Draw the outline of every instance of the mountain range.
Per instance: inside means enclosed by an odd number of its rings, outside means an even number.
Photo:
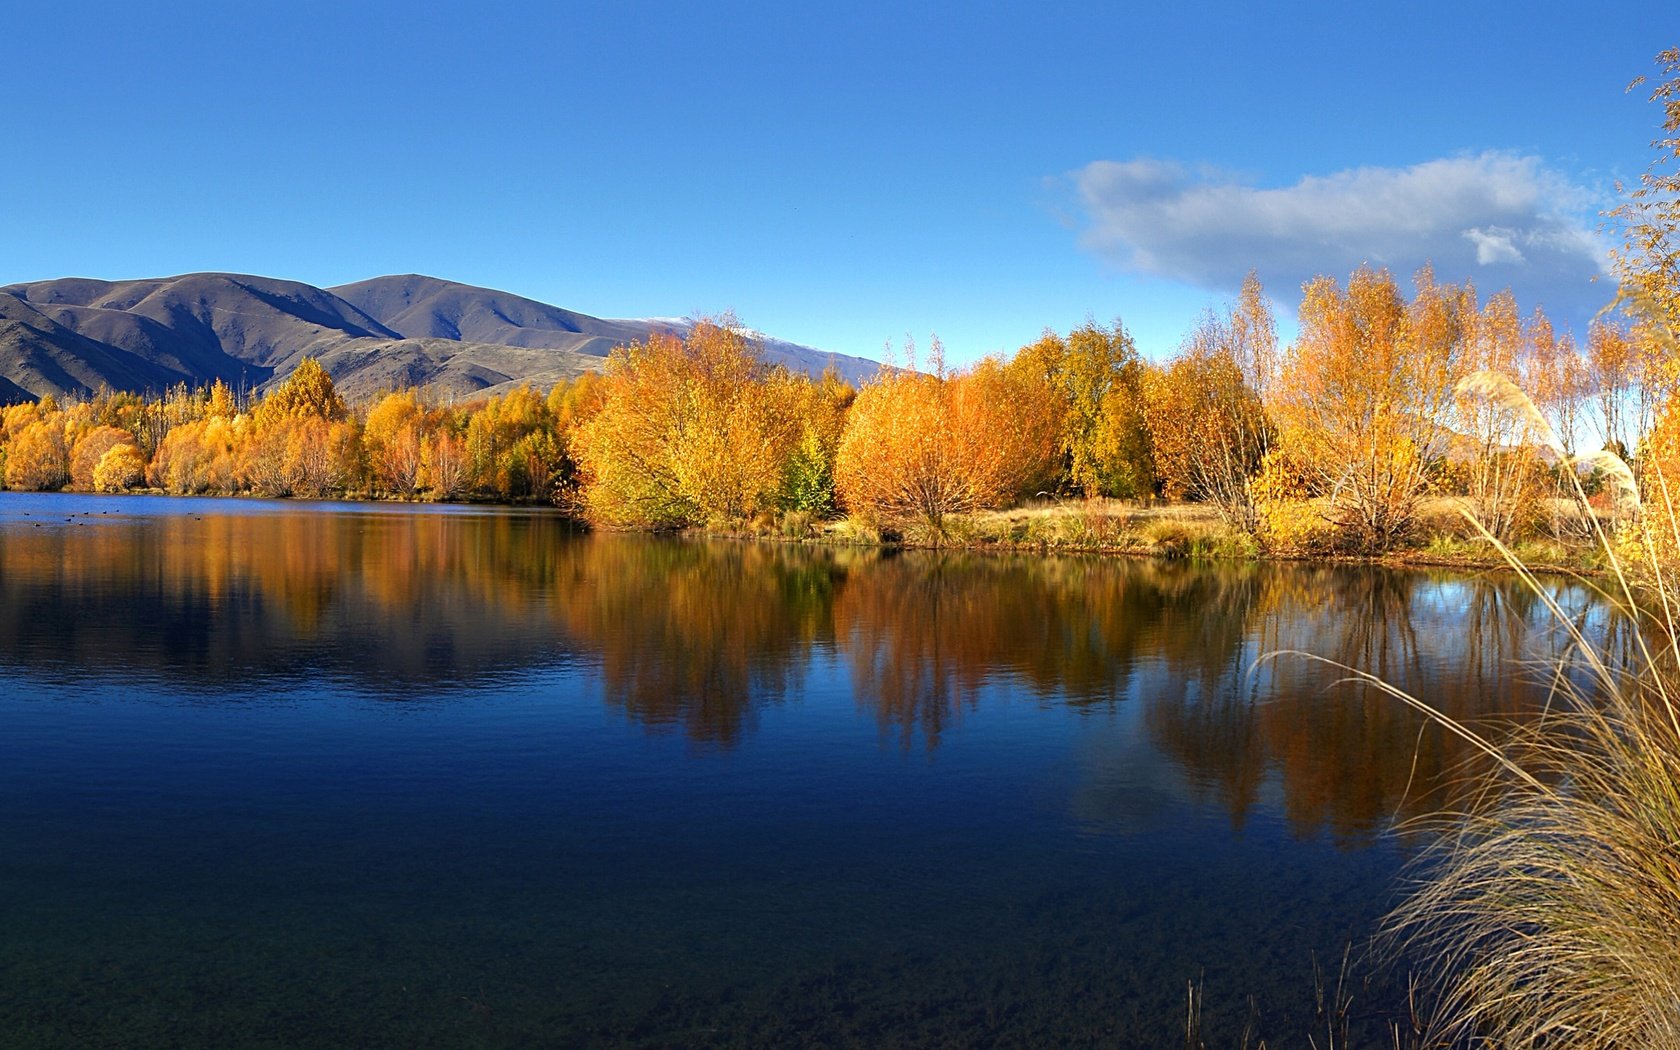
[[[660,333],[684,334],[694,322],[665,318],[600,319],[508,293],[419,275],[388,276],[327,288],[271,278],[224,273],[202,273],[114,282],[70,277],[0,287],[0,404],[44,396],[86,395],[99,388],[157,393],[177,384],[202,385],[220,379],[239,389],[259,391],[284,379],[305,356],[318,358],[342,393],[352,399],[399,387],[425,385],[451,396],[491,395],[525,382],[541,387],[601,367],[613,347]],[[765,360],[817,376],[830,366],[854,384],[875,373],[877,363],[759,335]]]

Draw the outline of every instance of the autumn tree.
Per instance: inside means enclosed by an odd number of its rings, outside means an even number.
[[[1463,493],[1470,511],[1486,530],[1502,540],[1510,540],[1536,517],[1544,490],[1544,473],[1535,448],[1543,420],[1530,417],[1526,406],[1514,407],[1501,399],[1484,396],[1473,386],[1460,387],[1454,404],[1456,441],[1448,454],[1463,477]],[[1508,289],[1493,296],[1477,312],[1473,292],[1466,289],[1462,306],[1463,350],[1460,368],[1466,373],[1491,372],[1517,384],[1533,371],[1532,361],[1540,356],[1525,338],[1524,328],[1514,296]]]
[[[360,429],[353,419],[328,420],[313,415],[289,420],[277,429],[285,436],[283,466],[286,492],[316,498],[339,494],[355,485],[360,476],[362,447]]]
[[[421,446],[421,484],[434,499],[451,500],[461,495],[466,484],[467,466],[465,442],[451,422],[432,429]]]
[[[501,396],[494,396],[469,414],[465,435],[470,483],[475,489],[505,500],[531,498],[546,499],[560,468],[561,448],[553,434],[552,417],[545,399],[523,384]]]
[[[1564,447],[1566,455],[1573,456],[1577,452],[1576,443],[1585,421],[1592,389],[1590,369],[1569,332],[1558,334],[1542,309],[1536,306],[1523,328],[1528,365],[1524,375],[1524,387]]]
[[[1250,270],[1242,283],[1237,301],[1228,311],[1225,321],[1224,342],[1247,387],[1263,402],[1270,396],[1281,364],[1274,316],[1256,271]]]
[[[663,333],[615,350],[608,360],[601,409],[576,431],[576,456],[585,477],[584,499],[589,516],[607,525],[673,528],[715,521],[738,521],[774,505],[786,460],[800,434],[782,384],[767,382],[770,372],[762,360],[759,347],[730,317],[701,321],[683,338]]]
[[[1163,494],[1172,499],[1192,498],[1210,503],[1226,523],[1251,534],[1257,527],[1252,487],[1271,442],[1272,426],[1239,361],[1240,339],[1235,326],[1210,314],[1196,327],[1178,355],[1163,367],[1148,370],[1145,383],[1145,414]]]
[[[5,486],[12,489],[36,491],[61,489],[70,481],[70,456],[63,423],[58,412],[41,412],[41,417],[23,426],[12,435],[7,443],[4,471]]]
[[[799,428],[799,436],[785,461],[777,502],[783,509],[825,518],[837,510],[834,464],[849,410],[857,393],[831,367],[816,383],[801,375],[784,374],[780,381],[790,385],[782,395],[790,407]]]
[[[88,430],[77,439],[71,451],[70,464],[70,482],[77,490],[97,490],[94,475],[97,466],[107,451],[118,445],[134,443],[133,435],[127,431],[116,427],[101,425]]]
[[[1590,378],[1595,394],[1598,435],[1604,447],[1612,449],[1626,459],[1636,444],[1631,424],[1636,413],[1636,391],[1639,384],[1639,361],[1626,331],[1614,321],[1599,318],[1589,327],[1587,353]]]
[[[409,389],[388,393],[369,408],[363,426],[363,439],[367,468],[375,486],[386,494],[413,497],[420,485],[423,447],[425,439],[425,411],[415,390]]]
[[[1655,57],[1662,79],[1651,88],[1648,99],[1661,107],[1660,135],[1651,143],[1656,156],[1635,187],[1628,189],[1625,201],[1610,213],[1622,235],[1622,244],[1613,256],[1623,299],[1633,307],[1636,315],[1646,317],[1662,332],[1680,331],[1680,48],[1669,48]],[[1643,75],[1628,86],[1630,91],[1646,83]]]
[[[1089,322],[1064,338],[1048,330],[1040,340],[1019,350],[1011,367],[1036,374],[1059,419],[1059,445],[1062,458],[1061,484],[1090,498],[1100,495],[1139,498],[1153,494],[1155,474],[1143,408],[1143,363],[1129,334],[1118,322],[1108,329]]]
[[[120,492],[139,486],[145,479],[146,462],[136,446],[130,441],[113,446],[101,455],[93,470],[91,477],[91,489],[100,492]]]
[[[1462,289],[1437,284],[1429,268],[1418,274],[1416,295],[1409,304],[1388,272],[1361,268],[1351,276],[1345,290],[1332,278],[1318,277],[1306,285],[1300,313],[1300,334],[1279,377],[1275,409],[1293,459],[1313,471],[1315,488],[1326,497],[1329,519],[1360,549],[1373,553],[1387,550],[1410,528],[1431,481],[1431,461],[1442,455],[1463,338],[1467,293]]]
[[[1034,397],[1043,404],[1043,374],[1032,368],[1015,369],[992,357],[965,373],[953,375],[886,369],[857,393],[836,457],[835,475],[838,492],[848,509],[894,527],[916,524],[927,528],[936,542],[944,537],[948,516],[1012,503],[1040,479],[1055,471],[1064,421],[1057,414],[1031,411]]]
[[[166,432],[148,468],[148,479],[153,486],[178,494],[196,494],[233,491],[238,485],[242,472],[241,459],[235,446],[242,444],[242,436],[230,421],[219,417],[192,420],[174,427]]]
[[[263,398],[253,415],[256,426],[260,429],[271,427],[284,419],[309,417],[333,421],[345,419],[349,413],[330,376],[315,358],[305,356],[291,375]]]

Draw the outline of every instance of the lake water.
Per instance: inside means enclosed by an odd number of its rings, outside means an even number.
[[[1515,665],[1552,645],[1538,601],[1506,578],[1366,569],[941,555],[581,534],[541,511],[3,493],[0,504],[0,1044],[7,1046],[1182,1046],[1187,985],[1201,987],[1208,1046],[1236,1046],[1247,1022],[1272,1045],[1303,1045],[1314,1025],[1315,961],[1331,985],[1350,951],[1353,1030],[1372,1039],[1404,1011],[1404,974],[1364,958],[1414,840],[1390,829],[1446,799],[1467,750],[1391,699],[1341,684],[1339,670],[1272,651],[1303,650],[1381,674],[1465,719],[1525,718],[1545,701]]]

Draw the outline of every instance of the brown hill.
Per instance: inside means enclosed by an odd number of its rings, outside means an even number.
[[[286,377],[306,355],[320,359],[345,395],[354,398],[405,385],[429,385],[457,397],[497,391],[526,381],[544,387],[561,378],[599,368],[613,347],[661,331],[684,331],[688,323],[668,320],[602,320],[506,293],[415,275],[383,277],[330,289],[271,278],[221,273],[112,282],[76,277],[0,287],[0,404],[28,397],[86,395],[101,387],[156,393],[180,383],[202,385],[220,379],[238,388],[259,390]],[[766,358],[816,374],[832,364],[854,381],[873,373],[875,364],[766,338]]]

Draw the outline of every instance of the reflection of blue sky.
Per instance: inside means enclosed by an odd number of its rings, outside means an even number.
[[[1078,719],[1079,732],[1073,742],[1074,759],[1080,770],[1080,779],[1070,801],[1075,823],[1086,834],[1127,835],[1151,832],[1182,821],[1193,808],[1194,799],[1182,769],[1152,743],[1142,722],[1143,706],[1131,697],[1127,701],[1099,711],[1084,711]],[[1140,677],[1155,673],[1155,668],[1143,668]]]

